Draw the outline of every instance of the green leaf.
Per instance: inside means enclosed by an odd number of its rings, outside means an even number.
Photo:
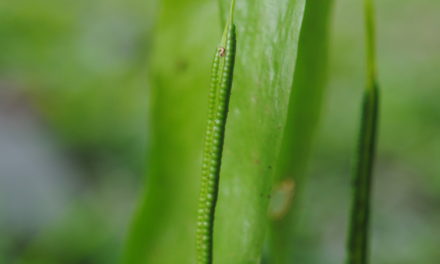
[[[148,99],[150,103],[150,124],[148,168],[145,192],[131,228],[122,262],[135,264],[148,263],[172,264],[179,263],[194,263],[196,250],[195,234],[197,201],[201,168],[201,157],[204,131],[207,115],[207,103],[211,61],[220,35],[218,13],[216,3],[199,0],[185,0],[173,1],[160,1],[158,18],[151,53],[150,69],[151,91]]]
[[[152,50],[151,75],[152,85],[151,98],[151,123],[149,170],[145,194],[131,230],[124,259],[124,263],[170,263],[195,263],[195,233],[197,198],[200,180],[203,133],[207,117],[207,106],[211,58],[221,33],[217,6],[211,2],[182,0],[176,1],[167,0],[161,2],[154,44]],[[290,99],[292,88],[306,81],[294,77],[301,27],[306,0],[273,0],[269,1],[237,0],[234,20],[237,27],[237,54],[226,129],[220,180],[220,187],[214,224],[214,263],[260,263],[268,222],[268,208],[275,171],[282,146],[286,140],[283,136],[286,131],[286,122],[292,103]],[[319,90],[306,93],[314,98],[304,98],[303,106],[310,112],[311,119],[318,114],[321,94]],[[299,66],[304,67],[309,75],[317,78],[321,75],[319,67],[315,77],[309,72],[311,68],[321,66],[306,58]],[[231,1],[221,1],[221,10],[227,10]],[[327,12],[317,12],[315,18],[321,21],[320,15]],[[318,80],[312,84],[320,86],[322,81]],[[310,56],[314,51],[306,49]],[[304,136],[307,141],[308,132]]]
[[[236,1],[235,23],[237,27],[237,51],[234,78],[230,102],[230,111],[227,124],[220,181],[220,187],[214,226],[214,263],[260,263],[261,254],[268,221],[267,210],[272,184],[272,178],[282,140],[295,68],[298,42],[305,2],[301,0],[293,1]],[[221,10],[226,10],[228,1],[221,1],[225,5]]]
[[[319,119],[326,80],[326,75],[329,19],[333,0],[314,0],[307,1],[301,33],[297,63],[289,106],[289,111],[278,165],[276,170],[273,197],[269,211],[272,220],[270,234],[271,258],[272,262],[279,264],[292,262],[295,239],[295,224],[300,207],[301,195],[305,181],[306,170],[315,132]]]

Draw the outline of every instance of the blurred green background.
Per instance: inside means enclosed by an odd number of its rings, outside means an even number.
[[[148,104],[149,82],[147,78],[150,40],[154,30],[155,1],[149,0],[94,0],[90,1],[46,0],[8,0],[0,2],[0,263],[118,263],[128,228],[139,195],[143,188],[148,132]],[[440,41],[438,13],[440,2],[435,0],[377,0],[378,54],[379,78],[382,90],[382,114],[380,122],[379,150],[374,195],[372,262],[384,264],[434,264],[440,262],[440,103],[440,73]],[[362,1],[335,0],[331,29],[329,82],[317,140],[315,144],[308,183],[303,205],[297,251],[293,253],[298,263],[342,263],[348,214],[350,172],[358,125],[359,103],[364,82],[364,58]]]

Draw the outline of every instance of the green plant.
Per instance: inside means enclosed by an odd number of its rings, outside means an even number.
[[[197,237],[198,263],[212,263],[212,252],[213,230],[215,215],[215,209],[218,192],[218,187],[221,164],[224,137],[233,75],[236,44],[236,37],[235,26],[233,23],[233,14],[235,1],[231,1],[231,8],[228,21],[219,47],[216,51],[213,62],[209,98],[208,122],[205,134],[205,144],[203,152],[203,158],[201,184],[201,189],[199,199],[197,226]]]
[[[372,1],[337,0],[336,16],[330,18],[332,0],[238,0],[235,19],[239,38],[234,86],[231,91],[228,123],[221,117],[221,136],[225,155],[211,160],[222,167],[214,166],[216,188],[204,197],[210,200],[208,237],[216,243],[205,246],[214,264],[342,263],[343,230],[348,231],[346,263],[405,263],[427,264],[438,263],[438,233],[440,181],[440,141],[435,137],[440,131],[438,100],[440,77],[436,70],[440,64],[440,34],[432,34],[437,28],[439,1],[390,0],[377,2],[380,27],[380,79],[376,81]],[[197,249],[198,196],[201,190],[200,166],[208,161],[203,145],[207,119],[213,121],[209,97],[209,69],[214,49],[228,20],[229,0],[98,0],[94,1],[23,0],[0,2],[0,154],[0,192],[3,199],[0,203],[0,263],[52,264],[81,262],[110,264],[118,262],[123,234],[136,196],[140,193],[140,173],[147,169],[145,189],[127,243],[124,262],[136,264],[195,264],[198,256]],[[367,82],[358,81],[364,79],[363,3],[365,3],[368,49]],[[378,167],[374,159],[376,131],[380,126],[380,161]],[[353,136],[359,137],[357,157],[353,155]],[[374,242],[374,255],[368,252],[371,236]],[[352,213],[350,229],[345,225],[348,213]],[[226,49],[217,50],[218,59],[227,54]],[[357,159],[352,176],[349,171],[351,161]],[[355,183],[353,194],[349,194],[351,176]],[[326,70],[329,74],[328,97],[326,89]],[[213,217],[214,203],[218,197],[217,211]],[[345,209],[351,199],[352,212]],[[327,49],[331,59],[327,68]],[[322,101],[326,102],[320,119]],[[316,133],[318,144],[312,145]],[[328,42],[330,22],[332,33]],[[216,232],[211,229],[214,219]]]
[[[328,35],[331,9],[333,4],[333,0],[313,0],[306,3],[298,50],[298,56],[292,86],[292,92],[289,103],[288,114],[282,144],[275,171],[273,187],[273,195],[281,195],[283,199],[277,200],[273,199],[269,211],[271,218],[269,234],[271,251],[270,257],[271,263],[283,264],[292,262],[292,256],[295,248],[297,221],[301,206],[301,199],[306,180],[308,161],[313,144],[314,135],[317,128],[327,79]]]
[[[305,141],[300,150],[308,152],[320,107],[324,83],[323,79],[312,81],[314,74],[324,75],[325,55],[326,23],[330,5],[329,1],[322,0],[323,5],[302,0],[288,1],[274,0],[270,7],[262,1],[243,0],[237,3],[234,18],[239,36],[234,73],[234,88],[231,94],[228,119],[226,125],[215,219],[213,243],[213,263],[258,263],[262,257],[263,245],[267,237],[268,207],[272,194],[273,184],[277,181],[279,157],[290,154],[291,149],[284,150],[284,145],[293,135]],[[193,263],[196,258],[197,193],[200,188],[198,177],[201,163],[203,125],[209,114],[199,109],[208,109],[206,84],[209,83],[207,71],[210,51],[205,48],[215,43],[216,21],[211,19],[218,9],[209,2],[183,0],[178,3],[166,0],[161,2],[161,14],[156,29],[157,33],[153,50],[151,78],[155,83],[152,94],[151,122],[153,131],[151,137],[149,178],[146,192],[132,228],[124,259],[125,263]],[[230,1],[221,1],[220,10],[226,10]],[[168,23],[168,19],[177,17],[180,23]],[[304,53],[297,57],[299,44]],[[303,118],[315,121],[305,124]],[[173,166],[166,165],[169,160],[173,160]],[[324,56],[312,56],[317,51]],[[286,127],[293,119],[295,125]],[[305,155],[298,164],[306,161]],[[307,98],[309,105],[301,98]]]
[[[366,88],[364,92],[362,114],[357,156],[354,170],[353,187],[353,195],[351,217],[348,241],[348,258],[347,263],[352,264],[364,264],[368,263],[368,244],[370,211],[370,206],[374,160],[377,134],[378,112],[379,101],[376,71],[375,36],[372,0],[364,0],[365,17],[367,61],[367,81]]]

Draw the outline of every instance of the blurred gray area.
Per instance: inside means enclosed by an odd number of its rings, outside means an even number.
[[[54,264],[66,260],[62,263],[79,263],[80,259],[88,259],[95,263],[115,263],[120,252],[127,225],[133,211],[137,192],[134,187],[136,177],[129,170],[122,168],[114,168],[99,159],[93,173],[97,175],[107,175],[103,180],[92,180],[97,177],[82,167],[80,162],[66,145],[62,143],[47,123],[43,120],[27,94],[13,83],[3,82],[0,86],[0,252],[0,263],[39,263],[44,260]]]
[[[32,106],[25,94],[21,93],[19,89],[10,83],[0,83],[0,198],[0,213],[2,221],[10,230],[23,233],[28,232],[32,233],[53,223],[64,213],[69,201],[74,196],[74,189],[77,184],[74,175],[75,168],[60,146],[49,136],[53,133],[42,124],[37,112]]]

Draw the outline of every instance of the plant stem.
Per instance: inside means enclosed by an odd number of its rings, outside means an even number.
[[[370,206],[374,160],[376,144],[379,102],[378,89],[376,75],[376,62],[375,39],[374,16],[373,5],[372,0],[364,0],[365,16],[366,40],[367,66],[367,82],[363,97],[363,104],[361,124],[359,136],[357,159],[354,170],[353,195],[350,226],[348,238],[348,264],[368,264],[368,254],[370,211]]]

